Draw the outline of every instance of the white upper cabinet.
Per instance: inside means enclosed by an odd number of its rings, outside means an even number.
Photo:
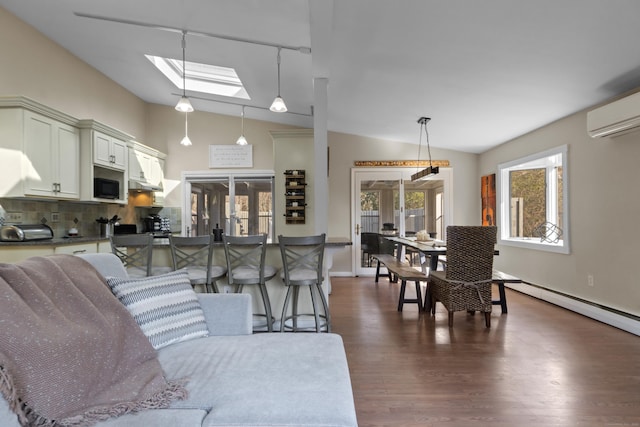
[[[165,162],[164,158],[156,157],[151,158],[151,170],[150,183],[159,187],[163,187],[164,173],[164,168]]]
[[[135,149],[129,149],[129,179],[140,182],[146,183],[150,182],[151,174],[151,155]]]
[[[129,161],[127,141],[134,137],[94,120],[81,120],[77,123],[80,130],[80,163],[82,179],[80,183],[80,198],[84,201],[104,202],[126,204],[128,193],[128,167]],[[94,182],[96,178],[106,179],[119,182],[119,196],[114,199],[104,199],[96,196],[94,192]]]
[[[94,164],[115,169],[124,171],[127,166],[127,144],[123,141],[95,130],[92,131],[94,159],[93,160]]]
[[[166,155],[152,148],[132,140],[129,144],[129,180],[145,184],[147,184],[156,191],[160,190],[163,186],[164,172],[164,160]]]
[[[79,199],[80,171],[79,160],[80,156],[79,131],[74,125],[75,119],[24,98],[4,98],[0,103],[0,133],[1,149],[0,164],[5,178],[0,181],[0,197],[35,197],[65,199]]]

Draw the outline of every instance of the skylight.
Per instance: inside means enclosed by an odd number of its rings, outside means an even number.
[[[244,99],[251,99],[234,69],[230,68],[186,61],[185,66],[186,71],[185,80],[186,90],[191,91]],[[182,90],[183,75],[182,60],[166,58],[149,55],[145,55],[177,88]]]

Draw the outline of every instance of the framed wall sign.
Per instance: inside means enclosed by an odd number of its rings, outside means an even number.
[[[232,145],[209,145],[209,168],[249,168],[253,167],[252,149],[252,145]]]

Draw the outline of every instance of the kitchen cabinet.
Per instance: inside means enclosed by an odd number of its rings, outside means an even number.
[[[84,201],[117,203],[126,205],[128,190],[128,143],[133,137],[116,129],[93,120],[81,120],[77,123],[80,130],[80,174],[82,178],[80,184],[80,199]],[[94,192],[94,178],[101,178],[113,180],[119,182],[119,196],[115,199],[106,199],[95,197]]]
[[[72,255],[88,253],[97,253],[98,247],[98,242],[92,242],[90,243],[79,243],[56,246],[54,250],[54,254],[70,254]]]
[[[64,199],[73,200],[79,198],[80,178],[80,153],[79,130],[74,125],[77,120],[25,98],[17,98],[3,99],[0,103],[0,139],[2,143],[3,153],[0,157],[0,167],[5,178],[0,182],[0,197],[27,197]]]
[[[129,149],[129,179],[145,183],[149,183],[151,176],[151,156],[148,154],[138,150],[133,149]]]
[[[136,192],[134,199],[134,205],[139,206],[148,206],[159,207],[163,205],[164,201],[163,183],[164,179],[164,167],[166,155],[157,150],[135,141],[130,141],[129,146],[129,187],[132,193]],[[138,194],[139,194],[145,197],[139,197]],[[130,196],[130,203],[132,199]]]
[[[127,146],[126,142],[97,131],[93,131],[93,150],[94,156],[93,160],[94,164],[123,171],[127,168]]]
[[[16,263],[35,256],[48,256],[54,254],[54,247],[50,246],[20,246],[16,245],[0,247],[0,263]]]
[[[129,144],[129,180],[148,184],[152,187],[162,188],[164,176],[164,163],[166,155],[152,148],[132,140]]]

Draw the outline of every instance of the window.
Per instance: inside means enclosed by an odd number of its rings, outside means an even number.
[[[212,228],[222,228],[227,235],[242,235],[267,234],[269,243],[273,241],[275,234],[273,216],[273,198],[274,176],[270,173],[260,172],[251,173],[246,172],[236,174],[184,172],[185,189],[190,196],[188,210],[190,217],[185,219],[190,226],[186,230],[187,235],[205,235],[211,232]]]
[[[150,55],[144,55],[178,88],[183,90],[183,77],[186,85],[186,90],[243,99],[250,99],[250,98],[242,82],[234,69],[220,66],[185,61],[185,67],[184,71],[182,60],[154,56]]]
[[[510,162],[498,165],[499,206],[500,244],[564,253],[569,253],[569,234],[567,192],[568,185],[567,172],[567,159],[568,147],[566,145]]]

